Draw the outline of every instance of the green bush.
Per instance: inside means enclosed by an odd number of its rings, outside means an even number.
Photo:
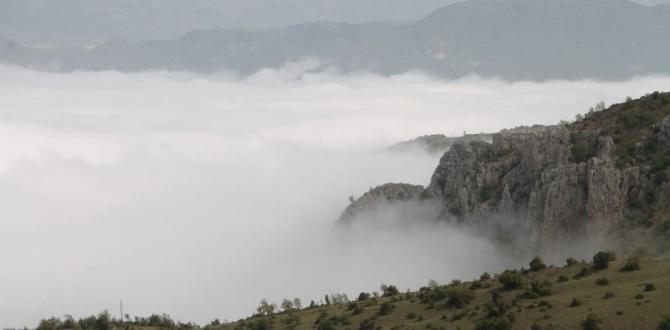
[[[520,288],[523,284],[523,280],[521,276],[518,272],[506,270],[498,277],[498,281],[502,284],[505,290],[512,290]]]
[[[592,270],[590,268],[586,267],[582,267],[582,268],[579,273],[574,276],[575,279],[579,279],[585,277],[586,277],[592,274]]]
[[[659,322],[657,326],[657,330],[670,330],[670,316],[669,314],[665,314]]]
[[[562,283],[560,282],[565,282],[569,281],[569,277],[568,277],[565,275],[560,275],[557,281],[557,282]]]
[[[596,279],[595,283],[600,286],[604,286],[609,285],[609,280],[606,278],[600,278]]]
[[[566,266],[570,267],[571,266],[578,263],[578,261],[574,258],[571,257],[566,259]]]
[[[365,292],[361,292],[358,297],[358,301],[364,301],[370,298],[372,296],[369,293]]]
[[[396,306],[393,304],[389,302],[385,302],[381,304],[380,307],[378,311],[378,315],[382,316],[391,314],[393,310],[394,310]]]
[[[636,271],[641,269],[639,257],[635,256],[632,256],[627,259],[622,269],[621,270],[625,272]]]
[[[577,298],[573,298],[573,299],[570,304],[570,307],[577,307],[583,305],[583,301]]]
[[[375,330],[375,323],[374,321],[370,319],[366,319],[361,322],[359,326],[359,330]]]
[[[394,296],[399,294],[399,291],[396,286],[392,285],[388,285],[382,284],[381,288],[383,297],[387,297]]]
[[[589,141],[581,140],[574,143],[571,148],[572,158],[575,163],[581,163],[586,161],[593,156],[594,152],[593,144]]]
[[[600,251],[596,253],[593,257],[593,263],[595,268],[598,269],[604,269],[608,268],[608,263],[616,260],[616,253],[610,250],[607,251]]]
[[[652,283],[646,283],[644,286],[644,291],[647,292],[651,291],[655,291],[656,289],[655,285]]]
[[[603,321],[594,314],[589,314],[584,320],[580,322],[581,329],[586,330],[599,330],[601,329],[600,325]]]
[[[270,322],[266,317],[262,317],[252,320],[247,326],[247,328],[251,330],[268,330],[272,329],[272,327]]]
[[[476,326],[476,330],[508,330],[512,329],[512,322],[508,318],[500,317],[502,318],[485,319],[478,322]]]
[[[535,272],[540,271],[546,269],[546,266],[543,261],[540,257],[535,257],[530,263],[529,265],[532,272]]]
[[[552,294],[552,284],[548,281],[544,280],[546,281],[533,280],[530,284],[530,288],[529,289],[532,294],[539,296],[548,296]]]
[[[447,297],[446,304],[448,307],[460,309],[463,308],[467,305],[474,299],[474,295],[468,290],[463,288],[451,288],[447,290]]]

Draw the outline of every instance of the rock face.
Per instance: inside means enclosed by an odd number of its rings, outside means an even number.
[[[385,203],[397,201],[404,201],[408,200],[419,199],[424,190],[423,186],[400,183],[389,183],[371,189],[356,200],[352,200],[351,204],[345,209],[340,218],[340,222],[347,223],[363,212],[375,210],[378,207]]]
[[[527,219],[536,227],[543,238],[558,238],[565,235],[586,234],[590,228],[599,223],[616,223],[622,219],[629,191],[638,183],[635,169],[622,170],[617,168],[611,158],[611,138],[601,138],[598,143],[596,156],[583,163],[576,163],[571,160],[570,131],[564,126],[537,126],[502,132],[494,136],[492,144],[480,143],[461,144],[453,147],[441,160],[427,189],[429,196],[442,199],[448,212],[443,212],[447,220],[470,221],[485,219],[494,215]]]
[[[513,219],[531,227],[541,241],[584,238],[603,234],[607,229],[621,224],[634,205],[648,203],[650,210],[654,207],[649,200],[650,194],[664,200],[670,190],[670,186],[664,176],[667,170],[653,174],[646,165],[622,165],[617,163],[614,141],[611,137],[598,133],[586,138],[592,142],[592,153],[585,159],[577,160],[574,151],[573,134],[566,125],[527,127],[503,131],[492,136],[492,143],[473,141],[456,143],[442,156],[427,188],[402,184],[390,184],[373,189],[351,204],[343,214],[343,219],[349,219],[369,207],[374,207],[380,200],[387,201],[411,199],[438,201],[441,208],[439,220],[460,223],[484,223],[492,219]],[[670,115],[655,126],[655,138],[663,144],[670,140]],[[657,178],[655,184],[650,183],[651,178]]]
[[[399,152],[417,150],[423,150],[431,154],[440,154],[450,149],[454,144],[462,142],[482,141],[489,142],[491,141],[493,134],[481,133],[479,134],[466,134],[461,137],[451,137],[441,134],[426,135],[407,141],[395,144],[388,149],[391,151],[397,151]]]

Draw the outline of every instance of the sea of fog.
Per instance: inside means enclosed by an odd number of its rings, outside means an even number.
[[[177,320],[205,323],[217,318],[232,320],[251,314],[262,298],[279,303],[283,297],[318,301],[327,293],[345,293],[354,298],[360,291],[377,290],[381,282],[416,289],[431,279],[443,282],[456,278],[469,279],[485,271],[496,271],[528,262],[503,253],[486,241],[441,225],[396,226],[371,223],[351,231],[336,230],[334,223],[352,195],[359,196],[371,187],[388,181],[427,184],[440,156],[420,153],[392,153],[384,150],[393,143],[430,133],[454,135],[493,131],[521,125],[548,124],[571,119],[601,100],[609,104],[653,91],[670,89],[670,77],[642,77],[620,82],[564,81],[510,83],[473,77],[452,81],[439,80],[416,73],[387,77],[368,74],[306,73],[296,64],[277,70],[265,70],[244,79],[225,74],[204,76],[166,72],[127,74],[113,72],[54,74],[0,66],[0,327],[35,326],[38,319],[68,314],[78,317],[106,310],[117,316],[120,299],[131,316],[165,312]]]

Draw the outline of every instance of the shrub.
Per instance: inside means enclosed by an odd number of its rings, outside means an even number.
[[[352,313],[352,315],[356,315],[360,314],[364,311],[363,307],[359,306],[361,305],[357,305],[353,308]]]
[[[649,291],[654,291],[656,288],[654,284],[652,283],[646,283],[644,287],[644,291],[648,292]]]
[[[579,262],[575,259],[571,257],[566,259],[566,266],[568,266],[568,267],[578,263]]]
[[[580,271],[579,273],[574,276],[575,279],[579,279],[585,277],[586,277],[592,274],[592,273],[591,269],[587,268],[588,267],[583,267]]]
[[[532,272],[535,272],[543,270],[547,267],[546,266],[543,261],[540,257],[535,257],[530,263],[529,265]]]
[[[581,163],[587,161],[591,156],[593,148],[592,144],[587,141],[579,141],[572,145],[571,150],[574,163]]]
[[[490,273],[486,272],[484,273],[480,276],[480,280],[482,281],[486,281],[491,279]]]
[[[370,298],[372,296],[369,293],[365,292],[361,292],[358,297],[358,301],[364,301]]]
[[[639,270],[641,269],[639,261],[639,257],[635,256],[631,257],[629,257],[626,261],[621,271],[627,272]]]
[[[665,314],[659,322],[657,326],[657,330],[670,330],[670,316],[669,314]]]
[[[413,312],[411,312],[407,314],[406,317],[408,319],[415,319],[417,316],[418,315]]]
[[[382,284],[381,288],[383,297],[387,297],[394,296],[399,294],[399,291],[396,286],[392,285],[388,285]]]
[[[378,315],[382,316],[387,315],[392,313],[396,306],[393,304],[389,302],[385,302],[381,304],[378,313]]]
[[[600,279],[596,279],[595,283],[600,286],[604,286],[609,285],[609,280],[606,278],[598,278]]]
[[[557,282],[562,283],[560,282],[565,282],[569,281],[569,277],[568,277],[565,275],[560,275],[557,281]]]
[[[506,270],[498,277],[498,281],[502,284],[505,290],[512,290],[520,288],[523,284],[523,280],[521,276],[516,271],[512,271]]]
[[[600,325],[603,321],[594,314],[589,314],[584,320],[580,322],[580,325],[583,330],[599,330],[601,329]]]
[[[603,299],[610,299],[616,296],[615,295],[615,294],[611,292],[607,292],[603,297]]]
[[[268,330],[272,329],[272,327],[270,321],[265,317],[255,319],[248,324],[247,328],[251,330]]]
[[[577,307],[583,305],[583,301],[577,298],[573,298],[573,299],[570,304],[570,307]]]
[[[606,269],[608,266],[609,262],[615,261],[616,259],[616,253],[612,251],[608,250],[609,251],[600,251],[596,253],[593,257],[593,263],[595,268],[598,269]]]
[[[512,323],[509,319],[501,317],[502,318],[485,319],[478,322],[476,326],[476,330],[508,330],[512,329]]]
[[[542,296],[547,296],[551,295],[552,291],[552,287],[551,283],[547,281],[532,280],[529,288],[526,292],[525,297],[533,299]]]
[[[374,321],[370,319],[366,319],[361,322],[359,326],[359,330],[375,330],[375,323]]]
[[[461,288],[454,288],[447,290],[447,299],[446,304],[448,307],[460,309],[464,307],[470,303],[474,298],[473,294],[469,290]]]
[[[325,320],[320,322],[317,328],[319,330],[335,330],[336,328],[334,324],[329,320]]]

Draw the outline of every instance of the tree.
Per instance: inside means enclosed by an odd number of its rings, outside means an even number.
[[[399,294],[399,291],[396,286],[392,285],[381,284],[382,297],[387,297],[394,296]]]
[[[330,299],[328,295],[326,293],[325,298],[326,305],[330,305]]]
[[[372,296],[369,293],[365,292],[361,292],[358,297],[358,301],[364,301],[370,298]]]
[[[608,263],[616,260],[616,253],[610,250],[607,251],[600,251],[596,253],[593,257],[593,263],[595,268],[598,269],[604,269],[608,268]]]
[[[36,330],[56,330],[60,328],[61,324],[60,320],[56,318],[53,317],[49,319],[45,319],[41,320]]]
[[[536,257],[530,262],[529,266],[531,271],[535,272],[543,270],[547,267],[546,266],[543,261],[540,257]]]
[[[566,259],[566,266],[571,266],[575,264],[577,264],[577,260],[571,257],[570,257]]]
[[[535,297],[542,296],[550,296],[552,293],[552,285],[549,281],[543,280],[545,281],[534,280],[532,282],[531,280],[529,291],[531,296]]]
[[[290,311],[294,309],[294,305],[292,301],[285,298],[284,298],[282,303],[281,306],[283,311]]]
[[[294,307],[299,310],[302,309],[302,304],[300,299],[296,297],[295,299],[294,297],[293,303]]]
[[[580,325],[583,330],[599,330],[601,329],[600,325],[603,321],[594,314],[589,314],[586,319],[580,322]]]
[[[515,271],[506,270],[498,277],[498,281],[502,284],[505,290],[513,290],[521,287],[523,283],[522,277]]]
[[[395,308],[396,306],[393,304],[389,302],[385,302],[381,304],[378,313],[378,315],[382,315],[381,316],[390,314]]]
[[[633,257],[629,257],[626,261],[625,264],[621,270],[625,272],[635,271],[641,269],[640,265],[640,261],[639,257],[635,256],[631,256]]]
[[[275,313],[276,305],[274,304],[270,304],[266,299],[262,299],[257,309],[257,313],[262,316],[271,316]]]
[[[467,305],[474,299],[474,295],[470,290],[463,288],[453,288],[446,291],[447,299],[446,304],[448,307],[460,309],[465,307]]]
[[[100,313],[97,318],[95,324],[95,330],[110,330],[112,329],[111,322],[110,324],[111,319],[110,315],[107,311],[103,311],[105,312]]]

